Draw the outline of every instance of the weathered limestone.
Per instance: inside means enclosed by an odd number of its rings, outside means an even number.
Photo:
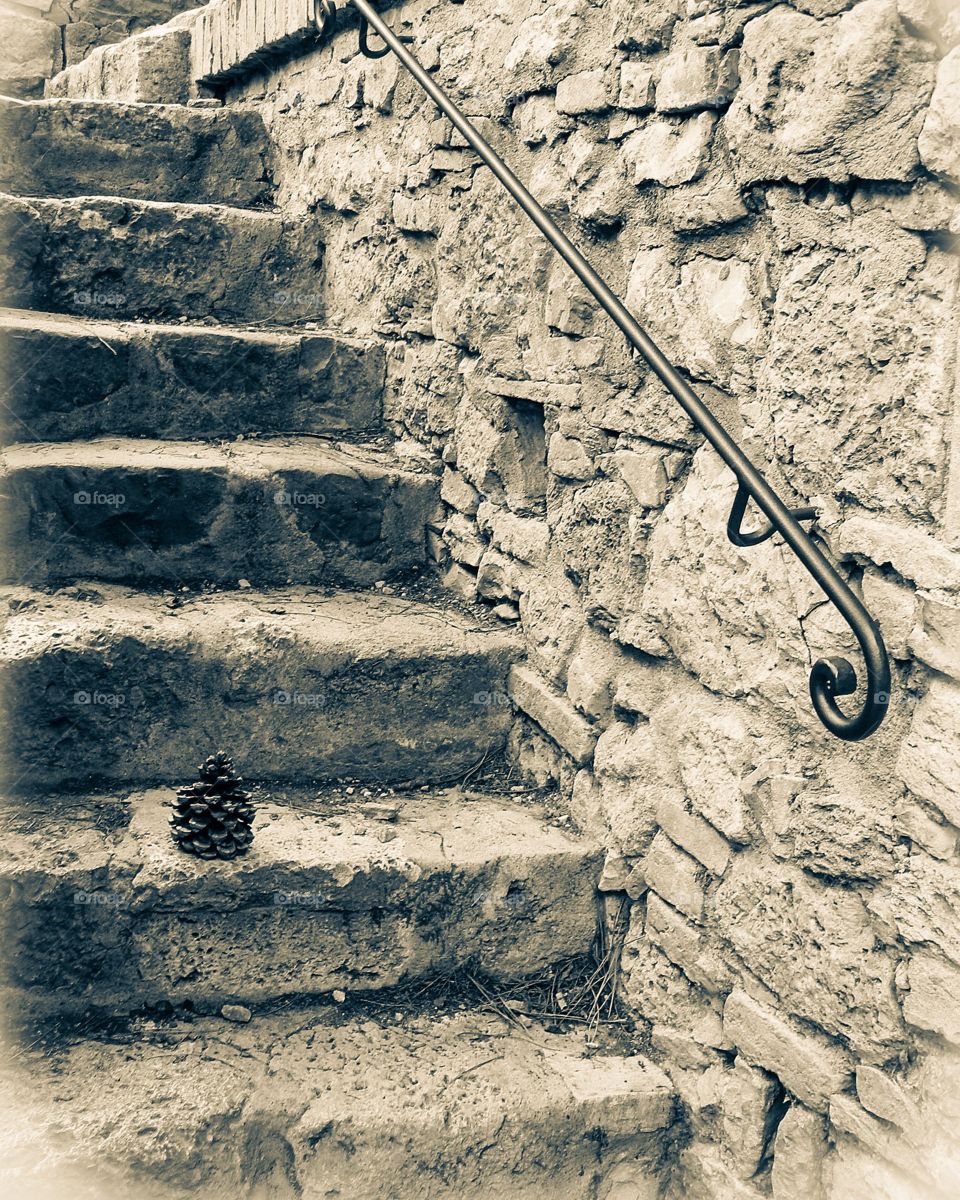
[[[656,109],[665,113],[684,113],[706,108],[721,108],[733,97],[738,83],[736,50],[723,54],[717,47],[688,46],[672,49],[662,68],[656,88]]]
[[[5,578],[35,584],[81,578],[115,580],[151,579],[172,584],[211,582],[230,584],[243,576],[257,584],[332,581],[364,586],[424,563],[424,527],[436,500],[435,478],[404,470],[394,457],[373,447],[344,453],[313,439],[244,440],[227,446],[116,438],[88,442],[28,443],[10,449],[5,456]]]
[[[746,1060],[775,1073],[788,1090],[812,1109],[822,1112],[828,1107],[830,1096],[844,1087],[851,1077],[849,1063],[844,1054],[827,1041],[798,1031],[771,1010],[751,999],[744,991],[733,991],[724,1006],[724,1033]]]
[[[930,954],[916,953],[906,970],[909,991],[904,1000],[904,1017],[910,1024],[940,1034],[952,1043],[960,1045],[960,968]]]
[[[960,825],[960,687],[946,680],[936,679],[916,712],[912,728],[902,747],[897,766],[900,778],[915,795],[933,804],[955,825]]]
[[[19,1058],[15,1088],[24,1099],[4,1112],[5,1158],[16,1188],[23,1179],[57,1188],[64,1176],[135,1195],[148,1187],[159,1200],[177,1200],[184,1187],[262,1186],[278,1197],[336,1189],[378,1199],[418,1193],[426,1200],[448,1196],[452,1178],[463,1200],[481,1200],[515,1191],[518,1182],[561,1200],[589,1200],[606,1178],[632,1181],[627,1196],[653,1197],[657,1187],[656,1163],[672,1120],[672,1088],[664,1073],[642,1057],[582,1057],[582,1038],[551,1034],[543,1043],[495,1018],[469,1013],[392,1026],[368,1019],[341,1024],[332,1008],[308,1013],[297,1010],[236,1025],[212,1017],[174,1026],[161,1044],[148,1035],[131,1045],[93,1040],[66,1048],[49,1064],[34,1050]],[[130,1128],[129,1113],[137,1113],[137,1125],[159,1131],[149,1139]],[[223,1131],[197,1157],[196,1146],[213,1127]],[[61,1136],[67,1107],[74,1137]],[[385,1113],[394,1135],[384,1136]]]
[[[592,756],[597,736],[585,719],[579,715],[564,698],[552,692],[535,672],[524,666],[514,666],[511,670],[508,684],[510,697],[519,708],[530,716],[579,764],[587,762]]]
[[[324,778],[350,776],[384,782],[445,779],[466,770],[502,746],[510,720],[509,709],[487,699],[505,692],[508,667],[519,651],[514,639],[500,629],[478,631],[473,621],[454,612],[376,594],[348,593],[326,597],[291,587],[279,593],[237,592],[200,596],[171,605],[167,599],[100,584],[51,597],[13,592],[4,645],[2,695],[12,719],[5,732],[4,775],[10,789],[86,785],[87,781],[143,782],[189,775],[214,729],[221,744],[241,746],[261,778]]]
[[[371,430],[381,423],[384,357],[382,346],[328,332],[262,332],[204,326],[135,324],[0,309],[0,370],[8,382],[2,419],[10,441],[48,441],[124,434],[157,438],[234,437],[266,425],[275,433],[323,433]]]
[[[91,100],[109,100],[133,103],[174,104],[186,102],[195,92],[190,69],[191,31],[181,19],[118,43],[102,46],[80,62],[72,65],[48,82],[46,96]]]
[[[195,80],[207,82],[219,82],[263,69],[275,57],[309,42],[316,36],[313,0],[286,0],[280,5],[267,0],[217,0],[205,8],[195,27],[191,57],[191,69]]]
[[[388,987],[408,979],[469,965],[491,977],[508,978],[538,971],[561,957],[588,952],[595,933],[595,881],[599,868],[597,849],[543,823],[534,811],[478,798],[464,803],[460,793],[404,797],[389,842],[381,840],[384,824],[359,812],[339,811],[315,795],[301,796],[297,805],[260,804],[251,852],[216,871],[179,851],[169,836],[170,789],[132,797],[116,829],[85,822],[82,813],[109,808],[108,801],[44,803],[41,832],[12,833],[4,851],[4,925],[12,933],[4,977],[24,1008],[39,1012],[132,1009],[165,1001],[214,1012],[226,1001],[255,1005],[286,995]],[[516,919],[523,922],[524,939],[515,938]]]
[[[0,90],[4,95],[25,97],[42,94],[44,82],[57,72],[62,64],[62,49],[58,30],[49,22],[21,14],[1,13],[0,19]]]
[[[702,112],[699,116],[676,120],[652,118],[638,131],[630,135],[624,146],[624,153],[634,184],[641,185],[651,181],[670,187],[700,178],[706,168],[708,151],[713,133],[716,117]]]
[[[323,313],[322,245],[310,222],[287,222],[275,214],[209,205],[175,204],[110,198],[44,199],[27,200],[9,197],[0,200],[0,219],[4,232],[5,284],[0,299],[10,305],[97,317],[132,317],[162,319],[177,316],[271,321],[279,324]]]
[[[823,1162],[827,1151],[823,1117],[794,1102],[788,1109],[779,1124],[773,1146],[773,1161],[771,1175],[774,1200],[794,1200],[797,1196],[807,1200],[823,1200],[822,1180]]]
[[[919,153],[925,167],[932,172],[945,177],[954,183],[960,183],[960,83],[960,47],[956,47],[944,58],[938,68],[934,90],[918,143]]]
[[[62,28],[67,65],[82,61],[94,48],[111,43],[116,43],[162,23],[176,13],[197,8],[196,0],[107,0],[65,0],[66,14],[70,21]],[[63,10],[53,5],[48,14],[48,18],[63,22]],[[52,0],[40,0],[40,3],[52,4]]]
[[[0,189],[22,195],[94,196],[105,195],[168,201],[207,202],[254,206],[269,200],[268,161],[269,145],[260,115],[234,111],[60,100],[26,103],[0,99]]]
[[[837,18],[822,21],[782,6],[745,24],[740,62],[740,86],[724,124],[738,181],[786,178],[796,182],[817,178],[909,179],[919,161],[917,143],[933,84],[934,68],[926,59],[923,45],[912,40],[893,4],[882,0],[865,0]]]
[[[604,913],[618,933],[627,919],[621,997],[653,1053],[674,1076],[683,1149],[671,1159],[676,1200],[876,1200],[921,1195],[923,1166],[945,1162],[931,1185],[951,1195],[949,1135],[939,1127],[956,1089],[928,1065],[948,1056],[957,1034],[958,829],[951,790],[959,573],[952,500],[944,497],[955,410],[956,290],[952,59],[936,64],[956,43],[938,8],[911,0],[797,0],[792,6],[566,0],[479,13],[469,5],[395,8],[417,51],[587,252],[788,501],[815,504],[818,538],[877,618],[893,658],[896,691],[887,722],[862,745],[840,745],[812,715],[806,686],[810,661],[856,650],[833,609],[778,538],[746,551],[722,536],[736,481],[429,104],[389,59],[379,64],[357,58],[355,29],[286,60],[259,61],[255,79],[227,87],[227,112],[261,114],[275,146],[276,203],[289,222],[317,213],[327,250],[328,277],[318,286],[316,225],[305,277],[275,286],[295,297],[322,292],[324,321],[363,337],[348,357],[339,333],[274,335],[173,328],[117,331],[108,319],[29,334],[30,390],[17,404],[35,441],[97,436],[179,438],[325,430],[320,393],[309,384],[313,347],[336,380],[337,427],[349,429],[356,410],[377,419],[376,390],[407,461],[444,466],[439,509],[419,512],[431,557],[474,612],[519,625],[495,671],[480,650],[451,666],[451,649],[409,641],[450,618],[419,608],[407,627],[351,620],[334,650],[329,602],[273,592],[253,596],[241,623],[225,600],[147,606],[98,644],[41,636],[43,667],[27,671],[26,767],[44,759],[64,727],[50,728],[57,697],[95,665],[81,733],[54,750],[51,777],[84,787],[86,778],[141,770],[140,746],[132,736],[133,683],[111,693],[111,677],[147,679],[157,739],[142,748],[150,779],[168,778],[162,743],[172,730],[173,765],[194,760],[211,727],[248,742],[268,770],[394,777],[464,771],[503,746],[512,695],[520,710],[510,749],[520,773],[558,787],[558,805],[603,844]],[[657,1183],[620,1162],[600,1179],[592,1164],[573,1186],[602,1200],[652,1200]],[[245,65],[262,31],[233,25],[220,4],[223,64]],[[300,670],[285,722],[266,704],[272,662]],[[249,351],[258,365],[248,385],[240,363],[214,395],[211,417],[187,410],[227,363]],[[179,36],[152,94],[190,95]],[[127,74],[89,84],[149,94],[135,68],[140,51],[118,52]],[[249,320],[262,295],[229,311],[220,299],[190,319]],[[113,588],[86,604],[84,623],[102,632]],[[284,321],[317,316],[286,301],[253,319]],[[362,716],[383,741],[357,750],[348,730]],[[132,315],[181,313],[174,290]],[[348,375],[357,370],[374,400],[353,410]],[[341,673],[330,659],[358,639],[366,649]],[[39,542],[59,518],[50,505],[33,512]],[[286,567],[290,527],[274,539],[273,570]],[[233,480],[264,448],[242,451],[222,478]],[[208,605],[232,636],[260,630],[226,651]],[[14,597],[17,639],[36,596]],[[35,261],[42,269],[73,252],[53,243]],[[507,684],[507,659],[525,647],[528,659]],[[33,452],[59,464],[87,450]],[[69,307],[71,294],[43,293],[49,307]],[[227,568],[211,526],[209,557]],[[382,346],[368,377],[363,350]],[[2,326],[20,344],[24,319]]]

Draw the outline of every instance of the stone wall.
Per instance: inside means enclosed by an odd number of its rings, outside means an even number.
[[[629,911],[622,990],[682,1093],[689,1141],[677,1166],[677,1196],[798,1200],[950,1196],[960,1190],[960,869],[960,457],[955,382],[960,162],[960,17],[938,0],[803,0],[738,4],[725,0],[532,0],[511,4],[419,0],[392,7],[392,21],[416,35],[418,55],[575,238],[785,495],[819,507],[819,536],[880,621],[894,663],[895,691],[887,722],[868,742],[845,745],[826,733],[811,712],[806,681],[814,657],[856,651],[836,614],[780,542],[738,550],[723,535],[735,482],[649,372],[395,61],[358,58],[355,30],[234,90],[231,99],[263,111],[276,143],[281,202],[292,212],[318,212],[325,228],[327,321],[384,340],[390,364],[389,417],[410,453],[435,455],[447,511],[431,542],[451,585],[520,627],[530,655],[510,686],[523,717],[514,742],[526,770],[559,786],[577,822],[609,848],[603,883],[610,913]]]

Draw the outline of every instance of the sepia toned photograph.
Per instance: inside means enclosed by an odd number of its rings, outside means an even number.
[[[960,0],[157,0],[0,0],[0,1195],[5,1200],[956,1200],[960,1195]]]

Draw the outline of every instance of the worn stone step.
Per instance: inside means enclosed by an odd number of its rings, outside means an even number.
[[[268,170],[269,142],[261,115],[252,111],[230,108],[210,109],[171,105],[147,105],[56,99],[30,102],[0,97],[0,190],[23,196],[69,197],[103,195],[162,201],[206,202],[245,206],[268,203],[272,192]]]
[[[148,103],[184,103],[197,92],[192,80],[191,60],[192,26],[200,15],[199,6],[197,10],[178,15],[164,25],[151,27],[134,36],[96,48],[86,58],[55,75],[46,85],[46,96]]]
[[[31,199],[0,195],[0,303],[19,308],[40,309],[103,319],[122,317],[163,320],[177,317],[286,323],[322,315],[322,247],[318,228],[308,217],[289,221],[277,214],[220,205],[199,205],[101,197]]]
[[[339,449],[323,439],[301,437],[214,443],[109,438],[90,441],[18,444],[3,454],[0,526],[5,532],[4,579],[38,585],[84,578],[123,581],[235,585],[241,577],[257,584],[322,581],[364,585],[405,572],[426,560],[425,527],[436,504],[437,486],[434,475],[403,469],[391,451],[370,445]]]
[[[512,1030],[495,1016],[469,1011],[449,1017],[413,1018],[389,1025],[362,1018],[344,1021],[335,1010],[323,1009],[256,1016],[245,1026],[209,1018],[40,1048],[26,1046],[8,1067],[2,1142],[9,1191],[33,1197],[92,1196],[105,1200],[134,1195],[152,1200],[253,1196],[311,1200],[335,1196],[379,1200],[613,1200],[657,1197],[669,1159],[674,1097],[668,1076],[642,1057],[630,1053],[585,1055],[582,1036]]]
[[[601,868],[598,850],[547,824],[537,809],[453,791],[401,797],[399,818],[388,824],[312,792],[258,805],[252,847],[242,859],[208,862],[179,851],[170,837],[171,788],[134,796],[120,808],[107,797],[66,804],[46,799],[39,808],[8,814],[7,833],[0,855],[1,923],[8,932],[5,975],[18,1007],[36,1013],[135,1010],[165,1002],[215,1012],[224,1002],[254,1004],[290,995],[372,990],[467,968],[499,980],[530,975],[559,960],[588,953],[596,933],[596,884]]]
[[[381,344],[346,338],[332,332],[295,332],[246,330],[193,325],[156,325],[103,321],[9,309],[0,311],[0,376],[7,381],[0,421],[6,434],[5,442],[50,441],[120,434],[165,438],[230,437],[253,431],[272,433],[319,433],[375,429],[381,422],[385,356]]]
[[[2,775],[9,793],[27,793],[53,786],[87,791],[105,782],[149,783],[192,776],[197,762],[220,746],[255,764],[258,778],[305,780],[348,777],[386,783],[454,779],[503,747],[511,718],[504,680],[519,643],[500,627],[487,628],[453,608],[373,592],[321,595],[307,589],[186,596],[152,596],[109,585],[96,585],[48,595],[15,588],[6,593],[8,611],[0,652],[0,696],[6,708]]]

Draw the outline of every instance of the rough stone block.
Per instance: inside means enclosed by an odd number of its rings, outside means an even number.
[[[9,96],[26,97],[42,94],[44,83],[62,67],[62,52],[58,28],[52,22],[23,15],[0,13],[0,91]]]
[[[622,64],[620,71],[620,89],[616,106],[627,111],[638,112],[648,111],[654,107],[655,87],[652,69],[643,63],[628,61]]]
[[[51,441],[121,434],[176,440],[200,437],[230,438],[257,428],[263,423],[263,396],[272,396],[271,425],[277,429],[317,433],[374,428],[381,421],[384,368],[383,346],[324,333],[272,332],[229,330],[208,326],[131,324],[10,311],[0,314],[0,370],[8,381],[6,402],[12,440],[28,440]],[[60,395],[62,404],[50,405],[49,396]]]
[[[916,583],[919,587],[936,591],[940,589],[960,590],[960,553],[943,544],[940,540],[921,529],[901,523],[862,516],[850,516],[840,527],[838,547],[841,554],[861,555],[879,566],[890,565],[902,576]]]
[[[920,1110],[914,1098],[887,1072],[876,1067],[860,1064],[856,1071],[856,1085],[857,1095],[861,1103],[868,1111],[922,1141],[923,1121]]]
[[[921,599],[919,621],[911,633],[908,644],[908,649],[934,670],[960,682],[960,606],[925,595]]]
[[[641,723],[632,726],[616,722],[601,735],[596,747],[595,768],[600,791],[600,803],[606,822],[623,850],[630,855],[639,856],[645,853],[656,832],[656,806],[659,796],[660,781],[656,746],[650,735],[649,727]]]
[[[794,1102],[782,1118],[774,1141],[771,1179],[774,1200],[823,1200],[822,1176],[827,1144],[823,1117]]]
[[[822,20],[781,7],[746,24],[740,66],[741,83],[725,124],[738,180],[787,178],[799,183],[814,178],[909,179],[919,161],[917,143],[933,84],[934,69],[920,46],[906,32],[894,4],[881,0],[866,0],[838,18]]]
[[[194,92],[190,69],[191,34],[189,29],[165,26],[115,44],[100,47],[81,62],[69,67],[51,80],[46,89],[47,96],[94,100],[109,100],[133,103],[177,104],[186,102]]]
[[[592,720],[603,722],[609,719],[611,713],[613,684],[623,655],[607,635],[588,628],[584,630],[567,670],[567,694],[575,706]]]
[[[595,474],[594,464],[582,442],[574,438],[568,438],[558,432],[551,435],[548,447],[547,465],[549,470],[559,478],[577,481],[591,480]]]
[[[745,1180],[753,1178],[764,1166],[769,1152],[771,1139],[782,1111],[782,1088],[779,1082],[762,1071],[752,1067],[738,1056],[732,1071],[725,1075],[722,1090],[722,1136],[727,1158],[731,1162],[738,1177]]]
[[[949,52],[938,66],[935,87],[919,138],[918,147],[921,160],[927,169],[956,183],[960,183],[960,45]]]
[[[748,1062],[776,1075],[788,1090],[811,1108],[819,1112],[826,1111],[831,1096],[852,1081],[852,1070],[846,1055],[836,1046],[824,1039],[800,1032],[779,1015],[737,989],[729,995],[724,1008],[724,1031],[728,1039]]]
[[[632,170],[634,182],[638,185],[654,182],[670,187],[697,179],[706,170],[716,118],[714,114],[702,113],[697,116],[678,120],[663,118],[649,119],[645,125],[630,136],[624,144],[624,157]]]
[[[638,503],[644,508],[659,508],[665,500],[668,487],[668,478],[666,466],[668,456],[662,447],[651,445],[640,445],[635,449],[618,450],[614,457],[618,471]]]
[[[398,192],[394,195],[392,207],[393,219],[398,228],[406,232],[435,234],[439,230],[441,219],[435,200],[430,196],[417,197]]]
[[[716,994],[728,992],[734,984],[732,974],[718,952],[702,929],[688,922],[652,891],[647,897],[647,935],[686,976],[691,981],[708,992]]]
[[[934,679],[926,695],[917,708],[910,731],[902,747],[897,763],[898,776],[914,795],[934,805],[955,825],[960,825],[960,685],[944,679]]]
[[[866,1061],[881,1061],[905,1044],[906,1036],[893,987],[894,962],[877,943],[876,930],[861,896],[845,888],[812,883],[803,873],[787,865],[736,858],[710,899],[709,926],[728,940],[751,972],[777,995],[785,1011],[846,1039]],[[803,971],[796,970],[796,962],[803,962]]]
[[[934,576],[947,553],[936,550],[933,523],[941,508],[950,434],[953,342],[957,321],[954,299],[959,266],[951,257],[928,253],[922,239],[903,230],[883,211],[839,219],[835,210],[812,208],[799,202],[790,190],[766,192],[772,221],[782,232],[786,269],[777,281],[764,357],[751,372],[768,404],[776,407],[776,434],[804,447],[803,459],[791,479],[801,495],[816,495],[825,477],[877,516],[853,515],[841,528],[841,544],[860,529],[866,558],[872,547],[891,546],[899,573],[911,580],[913,568]],[[897,325],[887,325],[889,297],[895,294],[910,313],[911,337],[901,340]],[[897,472],[888,471],[892,447],[903,458]],[[802,243],[808,250],[798,258],[789,249]],[[860,397],[855,408],[847,403],[852,391]]]
[[[730,846],[714,828],[701,818],[685,810],[676,797],[666,796],[659,804],[657,814],[661,827],[677,845],[695,858],[714,875],[723,876],[730,858]]]
[[[556,107],[558,112],[568,115],[582,115],[593,114],[605,111],[610,105],[604,71],[599,70],[576,73],[566,77],[558,83],[556,95]]]
[[[915,952],[906,967],[909,990],[903,1001],[904,1016],[910,1024],[940,1034],[952,1043],[960,1045],[960,968],[927,953]]]
[[[597,738],[596,732],[565,698],[552,691],[548,684],[533,670],[524,666],[515,666],[511,670],[508,682],[509,694],[518,707],[529,716],[581,766],[592,758]]]
[[[671,841],[661,832],[656,835],[643,864],[643,872],[647,885],[681,912],[695,921],[703,916],[704,903],[703,873],[699,863],[675,847]]]
[[[629,50],[654,51],[669,46],[674,28],[686,10],[682,0],[663,0],[639,6],[632,0],[612,0],[609,6],[613,20],[612,39],[614,45]]]
[[[569,335],[584,337],[592,333],[597,304],[583,286],[577,281],[564,264],[561,268],[551,273],[545,304],[544,319],[548,327]]]
[[[480,498],[480,493],[456,471],[446,468],[443,475],[440,494],[442,500],[460,512],[470,516],[475,515],[479,506]]]
[[[867,901],[869,911],[878,918],[888,936],[899,936],[909,943],[927,943],[931,950],[938,950],[954,963],[960,965],[960,880],[953,865],[933,858],[921,851],[910,854],[890,881],[876,888]]]
[[[113,580],[146,579],[181,584],[215,581],[228,587],[241,574],[257,583],[310,582],[325,578],[361,586],[406,571],[424,559],[423,530],[435,500],[435,481],[432,475],[402,470],[397,461],[333,451],[316,439],[239,440],[228,446],[126,438],[91,442],[23,443],[10,450],[5,464],[4,513],[7,525],[5,577],[40,584],[79,578]],[[48,514],[43,524],[28,519],[37,509]]]
[[[45,1068],[39,1053],[19,1056],[2,1118],[23,1169],[10,1163],[13,1195],[61,1195],[64,1176],[102,1180],[105,1160],[115,1167],[113,1190],[123,1196],[143,1196],[145,1170],[164,1178],[200,1178],[196,1190],[209,1192],[210,1179],[257,1172],[264,1193],[377,1197],[488,1197],[515,1192],[518,1174],[530,1195],[583,1197],[586,1181],[603,1200],[657,1200],[659,1164],[674,1117],[674,1091],[664,1073],[643,1058],[604,1054],[585,1059],[580,1035],[553,1035],[547,1055],[528,1033],[477,1011],[422,1022],[383,1022],[368,1017],[333,1021],[327,1010],[256,1013],[251,1024],[233,1025],[220,1017],[164,1022],[163,1045],[147,1037],[122,1042],[93,1034],[63,1050],[57,1073]],[[623,1182],[646,1175],[650,1188]],[[457,1137],[450,1138],[450,1113],[456,1113]],[[505,1103],[510,1107],[509,1130],[503,1128]]]
[[[672,49],[665,61],[656,89],[656,106],[658,111],[666,113],[682,113],[707,108],[721,108],[733,97],[738,81],[736,51],[723,53],[718,47],[687,46]]]
[[[903,1169],[910,1175],[926,1183],[932,1182],[930,1173],[923,1158],[912,1149],[895,1127],[870,1115],[849,1095],[835,1095],[830,1098],[829,1117],[833,1128],[856,1138],[874,1154]]]

